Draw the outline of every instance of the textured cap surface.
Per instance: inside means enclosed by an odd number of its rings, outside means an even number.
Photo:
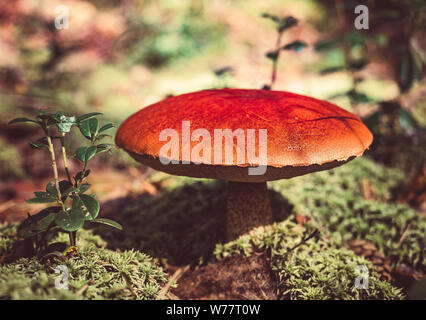
[[[357,116],[333,104],[320,100],[287,92],[259,90],[227,89],[201,91],[172,97],[146,107],[128,118],[120,127],[116,136],[116,144],[125,150],[137,160],[156,169],[175,174],[238,181],[265,181],[291,177],[315,171],[328,169],[342,164],[362,154],[372,143],[373,135]],[[259,129],[267,129],[267,173],[261,176],[248,176],[247,167],[254,165],[247,162],[237,163],[237,139],[234,139],[233,151],[234,155],[233,164],[214,164],[214,157],[215,150],[213,140],[215,129],[244,129],[255,129],[256,155],[258,151]],[[182,121],[189,121],[191,132],[200,128],[207,129],[212,138],[211,162],[199,164],[174,164],[164,165],[159,162],[160,150],[166,142],[159,139],[161,130],[174,129],[180,134],[179,157],[171,160],[182,161]],[[190,141],[191,148],[197,145],[199,141]],[[222,156],[226,151],[224,142],[222,148]]]

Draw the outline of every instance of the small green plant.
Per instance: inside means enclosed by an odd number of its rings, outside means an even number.
[[[37,140],[29,143],[33,148],[47,150],[50,154],[51,164],[53,171],[53,179],[47,183],[45,191],[37,191],[34,198],[27,200],[28,203],[44,203],[50,205],[34,215],[30,215],[21,223],[18,229],[18,237],[32,239],[37,251],[42,247],[49,235],[57,231],[68,232],[71,247],[76,245],[76,231],[81,229],[86,221],[94,223],[102,223],[121,230],[121,225],[114,221],[98,217],[100,205],[94,195],[86,194],[91,186],[86,180],[90,173],[88,166],[89,161],[97,154],[111,151],[113,144],[99,142],[105,138],[111,137],[103,132],[115,127],[110,123],[100,126],[98,117],[101,113],[89,113],[78,117],[74,116],[67,116],[59,112],[53,113],[40,109],[35,119],[17,118],[9,122],[9,124],[22,123],[29,123],[37,125],[42,129],[44,136]],[[67,163],[67,149],[65,145],[65,136],[70,133],[73,126],[77,127],[84,138],[90,142],[89,146],[82,146],[77,149],[73,156],[82,162],[82,169],[72,177]],[[66,180],[60,180],[54,146],[54,141],[58,141],[61,150],[64,170],[66,174]]]
[[[279,58],[281,50],[287,50],[300,51],[308,45],[305,42],[300,40],[296,40],[287,44],[283,46],[281,44],[284,31],[285,31],[297,25],[299,20],[291,16],[280,17],[267,13],[265,13],[261,16],[271,20],[275,23],[277,32],[277,37],[275,49],[266,53],[266,57],[272,61],[272,70],[270,82],[268,85],[266,83],[263,87],[264,90],[271,90],[276,80],[278,63]]]

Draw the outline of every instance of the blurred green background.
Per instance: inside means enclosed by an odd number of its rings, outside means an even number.
[[[358,3],[351,1],[285,1],[281,0],[257,1],[230,0],[212,1],[193,0],[127,1],[102,0],[90,1],[65,1],[69,11],[69,28],[61,30],[54,28],[55,8],[65,3],[53,0],[19,0],[0,4],[0,146],[0,178],[44,175],[20,158],[11,166],[7,165],[20,152],[30,152],[18,142],[31,134],[31,129],[6,127],[8,120],[18,116],[33,114],[41,106],[71,114],[98,111],[117,125],[134,112],[167,96],[216,87],[260,88],[270,80],[271,62],[264,56],[275,47],[276,33],[274,22],[262,17],[263,12],[278,16],[295,16],[299,21],[298,25],[285,32],[282,43],[303,40],[308,46],[302,50],[286,51],[281,54],[277,71],[278,75],[274,90],[285,90],[329,100],[362,116],[375,115],[367,122],[371,127],[382,122],[395,122],[409,131],[426,124],[423,74],[425,57],[424,29],[425,19],[422,1],[369,1],[369,30],[355,30],[353,7]],[[397,101],[396,112],[400,118],[384,119],[374,112],[380,109],[382,101]],[[113,156],[112,165],[132,164],[122,155]],[[390,108],[382,108],[386,114],[396,113]]]

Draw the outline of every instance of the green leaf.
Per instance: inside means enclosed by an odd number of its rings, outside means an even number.
[[[99,130],[99,123],[98,119],[94,118],[90,118],[90,119],[80,123],[79,128],[81,132],[87,139],[91,140],[98,134]]]
[[[52,180],[48,182],[46,186],[46,192],[47,192],[56,196],[57,194],[55,183],[55,180]]]
[[[376,101],[367,95],[361,92],[359,92],[355,90],[352,90],[347,93],[349,97],[358,103],[372,103]]]
[[[335,48],[339,46],[341,44],[342,40],[343,39],[337,38],[335,39],[331,39],[323,41],[320,41],[316,43],[315,42],[314,49],[317,51],[323,51]]]
[[[55,214],[55,223],[61,228],[66,231],[75,231],[79,229],[83,226],[85,220],[85,216],[84,212],[74,209],[72,209],[67,212],[63,211],[58,212],[60,213]]]
[[[34,148],[41,149],[46,148],[47,150],[48,146],[47,145],[40,142],[35,141],[33,142],[28,143]]]
[[[104,218],[97,218],[93,220],[92,221],[92,222],[101,223],[115,228],[119,230],[121,230],[123,229],[121,225],[118,223],[112,220]]]
[[[92,112],[94,113],[90,113],[82,115],[77,118],[78,120],[78,121],[82,122],[83,121],[99,115],[102,115],[102,113],[96,112]]]
[[[76,150],[75,157],[77,157],[80,161],[85,162],[86,162],[93,158],[97,151],[97,147],[95,146],[92,146],[88,147],[81,147]]]
[[[215,75],[218,77],[222,77],[227,75],[228,74],[233,72],[233,68],[228,66],[226,67],[225,67],[214,70]]]
[[[367,40],[367,37],[361,33],[360,32],[356,32],[352,31],[347,34],[347,40],[349,43],[349,45],[351,48],[359,45],[364,45]]]
[[[41,232],[47,230],[48,228],[54,220],[56,213],[59,212],[60,208],[61,207],[52,207],[55,209],[45,209],[41,212],[47,211],[46,215],[41,219],[40,219],[36,225],[36,230],[40,231]]]
[[[418,79],[421,73],[419,66],[412,53],[408,52],[402,56],[399,67],[399,73],[398,84],[400,88],[401,92],[405,92],[410,89],[416,79]]]
[[[332,66],[334,67],[329,67],[322,70],[320,72],[321,75],[324,75],[340,71],[345,70],[345,67],[343,66]]]
[[[57,197],[47,192],[34,192],[35,196],[36,197],[25,201],[28,203],[50,203],[55,202],[57,201]]]
[[[398,110],[398,115],[400,124],[403,129],[408,130],[418,129],[420,126],[418,122],[417,121],[407,109],[400,107]]]
[[[78,159],[83,162],[86,162],[86,152],[88,148],[89,147],[81,147],[76,150],[75,155],[77,158]]]
[[[62,196],[68,196],[70,193],[75,192],[79,192],[79,189],[74,187],[71,187],[67,189],[62,192],[61,193]]]
[[[262,16],[264,18],[270,19],[271,20],[276,23],[279,23],[280,22],[280,18],[278,16],[267,13],[263,13]]]
[[[96,155],[97,151],[97,147],[95,146],[89,146],[91,147],[87,148],[85,156],[85,160],[86,162],[93,158]]]
[[[36,214],[32,215],[27,218],[19,225],[18,230],[18,237],[26,238],[31,237],[44,231],[47,230],[53,221],[56,213],[60,211],[60,207],[49,207],[42,210]]]
[[[114,126],[112,123],[107,123],[109,124],[106,124],[99,129],[99,132],[102,132],[108,130],[115,127]]]
[[[89,126],[90,132],[91,130],[92,137],[96,135],[98,135],[97,134],[99,130],[99,122],[97,118],[92,118],[88,120]]]
[[[298,21],[297,19],[291,16],[281,17],[267,13],[263,13],[262,16],[263,17],[271,20],[277,24],[277,28],[279,32],[283,32],[283,31],[296,25],[297,25]]]
[[[59,259],[61,256],[62,258],[62,252],[64,252],[68,246],[69,245],[65,242],[55,242],[50,244],[46,247],[47,248],[40,252],[38,256],[43,258],[44,257],[50,255],[57,255]]]
[[[101,134],[97,136],[96,140],[98,141],[108,137],[111,138],[112,138],[112,136],[107,134]]]
[[[382,111],[381,110],[377,110],[379,111],[374,112],[365,119],[364,118],[364,123],[366,124],[368,128],[372,129],[380,124],[380,120],[382,115]]]
[[[307,47],[307,44],[305,42],[298,40],[296,40],[282,47],[283,50],[287,50],[300,51],[305,47]]]
[[[59,182],[59,188],[62,196],[66,195],[67,194],[66,191],[74,186],[67,180],[62,180],[60,181]],[[55,182],[54,180],[50,180],[46,186],[46,192],[47,192],[55,196],[57,196],[57,192]]]
[[[106,144],[100,144],[96,146],[97,150],[96,152],[99,153],[105,152],[111,150],[114,146],[113,144],[109,144],[105,143]]]
[[[287,16],[287,17],[282,18],[280,22],[279,21],[278,30],[281,32],[294,26],[298,24],[298,20],[295,18],[291,16]]]
[[[66,116],[59,112],[57,112],[53,117],[53,118],[56,122],[56,125],[60,133],[61,132],[66,133],[70,132],[71,128],[73,125],[77,125],[77,118],[74,116],[70,117]]]
[[[80,123],[79,127],[80,131],[83,135],[85,137],[90,140],[92,136],[91,131],[90,133],[90,129],[89,122],[87,121],[83,121],[85,122]]]
[[[83,183],[85,184],[81,184],[79,188],[79,193],[81,194],[87,191],[91,186],[91,184],[87,183]]]
[[[81,195],[75,197],[72,204],[72,208],[74,209],[83,211],[85,214],[85,219],[87,220],[91,220],[95,219],[98,215],[100,210],[100,204],[95,198],[85,194],[79,194]]]
[[[11,125],[9,124],[22,123],[31,123],[40,124],[37,121],[30,119],[22,117],[18,118],[16,118],[8,122],[10,123],[7,124]]]
[[[48,146],[46,137],[43,137],[33,142],[28,143],[34,148],[36,148],[41,149],[46,148],[47,150]]]
[[[60,133],[61,132],[66,133],[70,132],[71,128],[74,124],[70,123],[57,123],[56,125]]]
[[[85,171],[83,175],[83,171],[80,171],[76,174],[75,179],[79,181],[82,180],[87,177],[90,173],[90,169],[89,169]]]
[[[278,57],[279,51],[277,50],[273,50],[275,51],[271,51],[267,52],[265,56],[269,59],[274,60],[276,60]]]

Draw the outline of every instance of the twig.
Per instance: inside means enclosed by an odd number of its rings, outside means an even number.
[[[78,295],[83,295],[86,290],[88,289],[89,285],[87,284],[86,285],[85,284],[82,288],[75,293]]]
[[[133,288],[130,280],[128,276],[125,272],[122,272],[121,275],[125,281],[127,286],[132,294],[133,295],[136,297],[137,297],[137,293],[135,292]]]
[[[190,265],[186,265],[186,266],[175,271],[173,275],[170,278],[167,284],[162,288],[157,297],[156,300],[162,300],[164,297],[168,292],[172,284],[181,278],[184,273],[190,268]]]
[[[401,237],[397,245],[397,248],[399,248],[403,242],[406,237],[409,230],[411,226],[411,221],[407,226],[405,230],[401,236]]]
[[[85,292],[89,287],[90,286],[94,284],[94,281],[93,280],[89,280],[87,284],[86,284],[75,293],[78,295],[83,295]]]
[[[292,251],[301,245],[306,243],[309,240],[315,237],[319,232],[319,231],[317,228],[315,231],[305,238],[300,241],[297,245],[292,248],[288,250],[288,252]]]
[[[168,292],[169,297],[170,295],[171,300],[180,300],[180,298],[171,292]]]
[[[266,294],[262,288],[257,280],[256,281],[255,275],[252,275],[251,277],[256,284],[259,289],[261,292],[265,300],[269,299],[268,298]]]

